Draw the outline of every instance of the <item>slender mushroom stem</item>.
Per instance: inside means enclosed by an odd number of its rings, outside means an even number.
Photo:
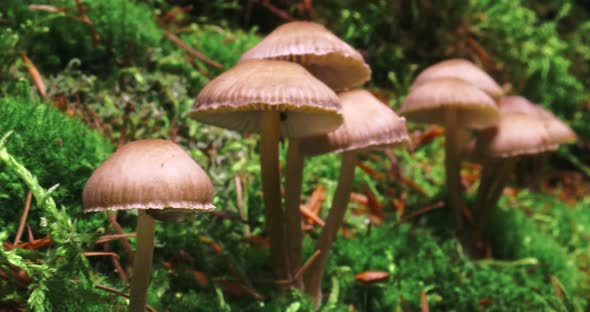
[[[290,268],[289,272],[294,279],[294,286],[299,289],[303,289],[303,282],[301,278],[294,275],[300,270],[302,263],[302,243],[303,235],[301,227],[301,216],[299,207],[300,203],[300,197],[302,190],[302,185],[304,161],[303,155],[301,154],[299,140],[295,139],[291,139],[289,143],[288,148],[286,171],[285,192],[285,204],[286,226],[287,235],[286,236],[289,249],[289,262]]]
[[[273,273],[276,280],[290,280],[290,275],[288,269],[288,247],[286,244],[286,233],[281,223],[284,219],[284,212],[282,208],[280,184],[279,159],[280,115],[278,111],[265,111],[261,113],[260,126],[260,133],[261,137],[260,146],[260,155],[263,195],[265,210],[267,231],[270,241],[270,249]]]
[[[484,224],[485,207],[487,200],[488,193],[490,194],[492,186],[494,183],[494,165],[492,159],[486,159],[483,163],[481,169],[480,179],[480,183],[477,192],[476,203],[474,209],[474,219],[476,226],[480,228],[477,230],[482,230],[482,224]]]
[[[333,198],[332,206],[316,246],[316,251],[321,251],[318,257],[309,268],[306,275],[305,291],[311,296],[316,308],[320,306],[321,302],[321,284],[324,271],[330,249],[336,237],[338,229],[341,227],[349,201],[353,183],[356,160],[356,152],[345,152],[342,156],[339,180],[337,188]]]
[[[460,178],[460,166],[458,146],[458,137],[459,133],[457,113],[456,109],[448,109],[445,113],[445,153],[446,181],[448,192],[449,205],[454,216],[455,224],[457,233],[462,233],[463,229],[463,210],[464,204],[461,197]]]
[[[134,260],[131,284],[129,310],[131,312],[144,312],[147,298],[147,292],[151,275],[154,244],[155,220],[147,214],[144,210],[139,210],[138,223],[136,233],[136,250]]]
[[[483,220],[487,223],[482,224],[486,226],[490,216],[491,212],[497,205],[498,201],[502,194],[503,189],[508,183],[512,174],[517,161],[518,157],[509,157],[511,158],[506,158],[499,161],[497,176],[495,182],[491,188],[486,201],[484,215],[485,219]]]
[[[486,160],[483,166],[480,185],[477,196],[477,208],[475,211],[475,219],[477,227],[475,235],[476,237],[475,241],[478,242],[482,240],[492,212],[495,208],[505,186],[510,178],[517,161],[517,157],[510,157],[512,158],[500,159],[490,159]]]

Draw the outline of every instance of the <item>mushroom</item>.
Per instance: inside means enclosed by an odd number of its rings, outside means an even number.
[[[502,113],[497,127],[484,130],[478,134],[476,145],[476,152],[483,163],[481,175],[474,212],[474,218],[476,225],[475,243],[480,243],[482,232],[487,224],[491,210],[495,207],[503,189],[509,179],[517,161],[521,156],[537,154],[555,149],[543,120],[529,115],[517,113]]]
[[[261,136],[260,155],[263,191],[267,228],[269,234],[273,272],[277,280],[292,281],[293,273],[288,258],[290,246],[284,226],[285,215],[281,203],[280,180],[278,157],[279,136],[290,138],[299,138],[324,133],[337,128],[342,122],[338,98],[332,90],[312,75],[299,64],[275,60],[251,60],[240,63],[208,83],[196,98],[191,117],[206,123],[238,131],[259,132]],[[286,222],[293,222],[289,217]]]
[[[150,139],[131,142],[121,147],[93,172],[83,189],[83,204],[85,212],[138,209],[137,237],[133,268],[130,297],[129,311],[144,311],[151,272],[154,243],[155,220],[149,215],[150,211],[164,211],[169,210],[185,212],[192,211],[209,211],[213,209],[213,186],[208,176],[190,156],[178,145],[167,140]]]
[[[453,78],[463,80],[470,83],[485,92],[493,98],[498,98],[502,96],[504,92],[497,82],[484,71],[468,60],[462,59],[449,59],[430,66],[421,72],[415,79],[410,88],[410,91],[429,81],[444,78]]]
[[[509,113],[522,114],[537,118],[543,121],[547,130],[549,137],[549,143],[554,145],[552,150],[557,149],[559,145],[564,144],[571,143],[576,140],[576,134],[568,125],[563,122],[552,113],[541,106],[533,103],[524,97],[520,96],[508,96],[501,98],[498,102],[499,109],[503,113]],[[525,176],[532,173],[530,185],[535,188],[545,163],[548,157],[548,152],[525,156],[521,156],[519,161],[518,167],[530,168],[524,171]]]
[[[356,163],[356,156],[359,151],[371,149],[381,149],[403,145],[409,143],[409,139],[406,128],[405,119],[397,116],[388,106],[381,102],[366,90],[354,90],[339,94],[345,122],[336,130],[327,134],[310,137],[301,140],[300,145],[301,152],[306,156],[311,156],[329,153],[341,153],[342,157],[339,180],[330,211],[315,249],[320,253],[308,269],[306,275],[305,291],[311,296],[318,306],[321,299],[321,283],[324,269],[331,247],[342,224],[349,200],[353,182]]]
[[[371,71],[369,66],[365,63],[361,54],[354,49],[323,26],[314,22],[296,21],[281,25],[268,35],[264,39],[241,56],[240,62],[251,59],[279,59],[299,63],[320,80],[335,90],[342,90],[361,85],[370,79]]]
[[[452,78],[442,78],[431,80],[423,83],[413,89],[406,98],[399,113],[412,121],[426,123],[436,123],[445,127],[445,150],[446,184],[448,189],[449,203],[453,212],[458,233],[463,230],[463,203],[460,191],[460,175],[459,177],[461,143],[458,139],[461,128],[468,129],[484,129],[495,125],[498,121],[498,110],[493,99],[481,90],[463,80]]]

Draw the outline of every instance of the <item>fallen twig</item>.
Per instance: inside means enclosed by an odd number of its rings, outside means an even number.
[[[210,59],[200,52],[193,48],[187,45],[184,41],[174,34],[168,31],[165,31],[166,38],[173,42],[188,54],[193,57],[195,57],[212,67],[222,70],[224,66]]]
[[[25,64],[30,75],[39,93],[42,97],[42,98],[46,98],[47,96],[46,91],[46,87],[42,77],[39,71],[36,67],[24,52],[21,51],[20,54],[21,58]]]
[[[107,214],[109,221],[119,236],[120,235],[124,235],[125,233],[119,224],[116,219],[116,213],[112,214],[108,211],[104,212]],[[125,236],[121,236],[123,237],[120,237],[124,250],[125,250],[129,257],[129,262],[133,262],[134,257],[134,253],[131,248],[131,246],[128,240]]]
[[[314,223],[320,225],[322,228],[325,224],[324,220],[323,220],[312,211],[309,209],[304,205],[300,205],[300,209],[301,215],[310,220]]]
[[[440,201],[433,204],[429,205],[414,212],[410,214],[406,217],[402,218],[401,222],[406,222],[416,217],[426,213],[432,210],[443,207],[444,203]]]
[[[95,288],[107,291],[118,295],[128,299],[129,297],[129,295],[123,292],[111,287],[103,285],[97,284],[96,283]],[[146,304],[146,309],[151,312],[157,312],[157,310],[152,307],[151,306]]]
[[[100,256],[108,256],[115,257],[120,260],[120,256],[117,254],[113,252],[83,252],[82,254],[87,257]]]
[[[135,237],[137,233],[133,232],[132,233],[114,234],[104,235],[99,237],[96,241],[97,244],[105,243],[111,241],[116,240],[122,238]]]
[[[298,20],[283,10],[280,9],[275,6],[268,0],[259,0],[258,3],[259,3],[270,11],[284,20],[290,22]]]
[[[28,191],[27,195],[23,212],[20,221],[16,236],[15,237],[13,245],[17,245],[19,242],[23,232],[26,222],[31,204],[32,198],[32,192]]]

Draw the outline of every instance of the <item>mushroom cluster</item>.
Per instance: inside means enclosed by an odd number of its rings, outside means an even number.
[[[459,238],[465,245],[464,209],[460,177],[461,155],[471,147],[471,156],[482,163],[482,172],[474,215],[476,227],[475,242],[481,241],[490,211],[495,205],[517,162],[522,156],[555,150],[559,145],[575,140],[574,132],[551,113],[521,97],[502,97],[504,91],[486,72],[467,60],[455,59],[444,61],[427,68],[416,77],[400,110],[401,117],[367,90],[355,89],[370,79],[371,69],[356,50],[319,24],[310,22],[290,22],[279,27],[241,56],[239,63],[209,82],[196,97],[190,116],[197,121],[232,130],[258,134],[263,201],[273,277],[282,290],[294,287],[306,292],[318,307],[321,303],[321,288],[323,275],[330,249],[344,220],[352,189],[358,152],[401,147],[410,144],[405,118],[420,123],[437,123],[445,128],[445,161],[448,202]],[[207,175],[180,146],[166,140],[140,140],[122,146],[94,172],[84,188],[83,201],[85,211],[123,210],[138,209],[137,248],[134,259],[129,311],[142,311],[145,307],[154,247],[155,220],[178,220],[187,211],[212,211],[213,187]],[[329,153],[341,154],[339,180],[328,215],[315,247],[314,257],[304,270],[302,244],[303,236],[300,206],[305,158]],[[287,161],[285,168],[284,199],[282,195],[279,150],[281,139],[288,140]],[[475,144],[467,145],[463,136],[471,130],[478,131]]]
[[[242,55],[238,64],[209,83],[196,98],[191,117],[199,121],[239,131],[258,132],[260,136],[261,171],[267,230],[269,236],[273,274],[279,284],[305,289],[317,300],[328,251],[342,222],[348,201],[355,164],[355,152],[364,149],[397,145],[408,141],[404,121],[366,91],[360,90],[345,92],[337,96],[335,92],[351,89],[369,81],[371,70],[358,52],[320,24],[309,22],[291,22],[278,27],[260,42]],[[302,271],[302,223],[300,209],[304,157],[324,153],[343,153],[340,181],[332,208],[317,248],[320,255],[312,265],[305,286]],[[284,207],[281,196],[278,150],[279,138],[288,139],[287,161],[286,165]]]

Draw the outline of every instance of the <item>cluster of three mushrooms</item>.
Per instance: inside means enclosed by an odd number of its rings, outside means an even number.
[[[304,156],[329,152],[345,152],[337,194],[325,227],[318,242],[319,256],[309,269],[305,288],[315,299],[319,297],[323,269],[331,244],[342,221],[348,200],[354,169],[354,151],[375,146],[385,146],[407,141],[405,125],[389,108],[365,91],[352,91],[341,94],[339,100],[330,88],[337,90],[349,88],[362,84],[370,78],[370,70],[358,52],[320,25],[307,22],[293,22],[279,27],[241,57],[242,62],[207,85],[198,96],[192,116],[200,121],[236,130],[249,131],[261,130],[262,142],[260,152],[267,224],[270,239],[274,274],[277,279],[291,281],[298,288],[304,288],[300,273],[302,262],[302,242],[301,217],[299,212]],[[277,151],[279,135],[289,140],[286,175],[285,210],[281,206]],[[281,59],[301,64],[306,70],[292,63],[248,59]],[[340,125],[344,116],[344,124],[336,131],[326,134]],[[308,72],[323,81],[317,81]],[[264,136],[274,136],[271,141]]]

